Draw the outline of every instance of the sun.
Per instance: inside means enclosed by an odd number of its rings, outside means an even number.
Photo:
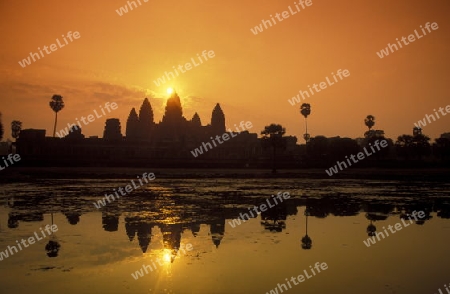
[[[174,92],[173,88],[167,88],[167,90],[166,90],[169,95],[170,95]]]

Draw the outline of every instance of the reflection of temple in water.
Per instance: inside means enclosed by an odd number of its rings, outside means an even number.
[[[210,232],[212,240],[212,241],[216,247],[217,248],[218,248],[224,236],[225,230],[225,218],[221,218],[223,219],[218,219],[210,223]]]
[[[230,205],[226,208],[220,204],[202,205],[193,206],[189,213],[181,212],[177,209],[167,212],[167,204],[164,213],[160,210],[161,204],[156,205],[157,200],[143,207],[133,207],[132,211],[123,211],[116,203],[112,203],[101,210],[101,225],[104,231],[111,232],[119,232],[120,224],[120,216],[124,217],[124,225],[127,237],[131,241],[137,240],[138,245],[143,253],[147,252],[152,240],[155,226],[161,231],[164,249],[172,251],[172,261],[182,243],[182,235],[187,232],[197,237],[202,225],[208,225],[211,245],[219,249],[225,237],[225,231],[233,229],[226,223],[249,211],[245,206],[252,207],[264,202],[265,198],[257,199],[229,199],[234,205]],[[399,200],[390,201],[359,198],[353,198],[341,196],[337,197],[330,196],[319,199],[313,198],[296,198],[287,200],[260,214],[261,222],[264,228],[274,233],[283,231],[286,227],[286,218],[297,215],[299,207],[305,207],[305,214],[299,219],[304,225],[298,233],[303,249],[312,249],[312,240],[308,233],[308,222],[318,218],[325,218],[330,215],[339,216],[354,216],[364,212],[368,223],[364,224],[363,228],[369,236],[373,236],[377,231],[376,222],[383,221],[393,217],[400,218],[405,218],[414,211],[425,211],[425,218],[415,221],[415,225],[422,225],[431,220],[433,211],[440,218],[450,218],[450,206],[444,198],[417,199],[406,202]],[[43,222],[45,214],[60,212],[65,217],[57,219],[71,225],[78,225],[84,214],[93,210],[91,202],[86,204],[81,202],[71,203],[66,199],[56,200],[50,195],[15,197],[6,202],[5,207],[9,210],[7,226],[10,229],[17,229],[21,222]],[[60,248],[60,243],[53,239],[45,248],[49,257],[56,257]],[[186,205],[186,200],[175,199],[172,205],[181,206]],[[233,207],[238,203],[242,208]],[[168,223],[168,219],[177,221]]]
[[[125,230],[130,241],[133,241],[137,234],[138,243],[143,253],[147,252],[148,247],[151,243],[152,229],[156,226],[161,230],[164,249],[172,250],[175,254],[180,249],[181,241],[181,236],[184,231],[190,230],[194,237],[197,235],[200,229],[200,223],[188,223],[166,224],[162,222],[149,221],[144,218],[138,217],[125,217]],[[218,248],[225,232],[225,218],[221,219],[217,219],[205,224],[210,226],[210,232],[212,243]]]
[[[154,225],[141,219],[138,217],[125,217],[125,227],[127,235],[130,241],[133,241],[137,234],[138,243],[143,253],[145,253],[151,241],[152,232],[152,228]]]
[[[102,211],[102,224],[103,228],[105,231],[114,232],[118,230],[119,225],[119,221],[120,213],[116,212],[110,212]]]

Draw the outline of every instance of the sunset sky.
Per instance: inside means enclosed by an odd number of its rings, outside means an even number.
[[[23,128],[47,129],[47,137],[52,135],[54,115],[48,104],[53,94],[63,95],[66,106],[59,114],[57,131],[79,118],[93,113],[107,102],[116,102],[119,106],[106,118],[120,118],[125,136],[126,120],[132,107],[138,110],[144,98],[149,97],[157,123],[162,118],[168,87],[175,87],[182,100],[184,116],[189,119],[198,111],[203,125],[210,123],[213,106],[219,102],[225,112],[227,128],[242,121],[251,121],[254,127],[249,131],[260,133],[266,124],[277,123],[286,127],[287,135],[296,135],[303,144],[304,120],[299,111],[300,104],[292,106],[286,101],[311,85],[324,81],[339,69],[349,69],[350,76],[306,99],[312,110],[308,120],[309,134],[361,138],[365,131],[364,119],[369,113],[376,117],[375,129],[381,129],[394,141],[400,134],[412,134],[413,123],[436,110],[450,104],[450,18],[450,2],[446,0],[424,1],[351,1],[312,1],[312,5],[256,35],[249,31],[271,15],[294,8],[294,0],[200,1],[150,0],[119,17],[116,10],[128,3],[123,0],[95,1],[27,1],[0,1],[2,46],[0,50],[0,110],[6,131],[4,139],[11,138],[10,124],[13,119],[23,121]],[[397,39],[412,34],[428,22],[436,22],[440,28],[380,60],[376,53]],[[204,51],[214,50],[214,57],[158,87],[152,82],[179,65],[188,62]],[[53,44],[69,31],[78,31],[81,37],[23,68],[18,63],[40,48]],[[422,132],[434,139],[444,132],[450,132],[450,114],[425,127]],[[82,128],[84,134],[102,136],[106,116]]]

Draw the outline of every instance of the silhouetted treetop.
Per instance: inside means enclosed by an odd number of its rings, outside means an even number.
[[[369,132],[371,129],[375,124],[375,117],[372,115],[367,115],[367,116],[364,121],[365,125],[369,128]]]
[[[22,129],[22,122],[15,120],[11,122],[11,126],[12,136],[14,139],[17,139],[19,136]]]
[[[65,105],[64,104],[63,97],[60,95],[54,94],[56,95],[53,95],[50,102],[49,101],[49,105],[51,108],[55,113],[55,120],[53,133],[53,137],[55,137],[56,128],[57,124],[57,113],[63,109]]]
[[[311,111],[311,107],[309,103],[303,103],[300,108],[300,111],[302,115],[306,118],[310,115]]]

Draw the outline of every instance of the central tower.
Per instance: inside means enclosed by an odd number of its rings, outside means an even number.
[[[173,92],[170,97],[167,101],[165,109],[165,113],[162,119],[162,123],[170,125],[175,126],[179,124],[183,121],[182,110],[182,108],[180,98],[176,92]]]
[[[212,112],[211,123],[211,128],[213,133],[218,135],[219,134],[225,133],[225,116],[221,108],[219,103],[218,102]]]

